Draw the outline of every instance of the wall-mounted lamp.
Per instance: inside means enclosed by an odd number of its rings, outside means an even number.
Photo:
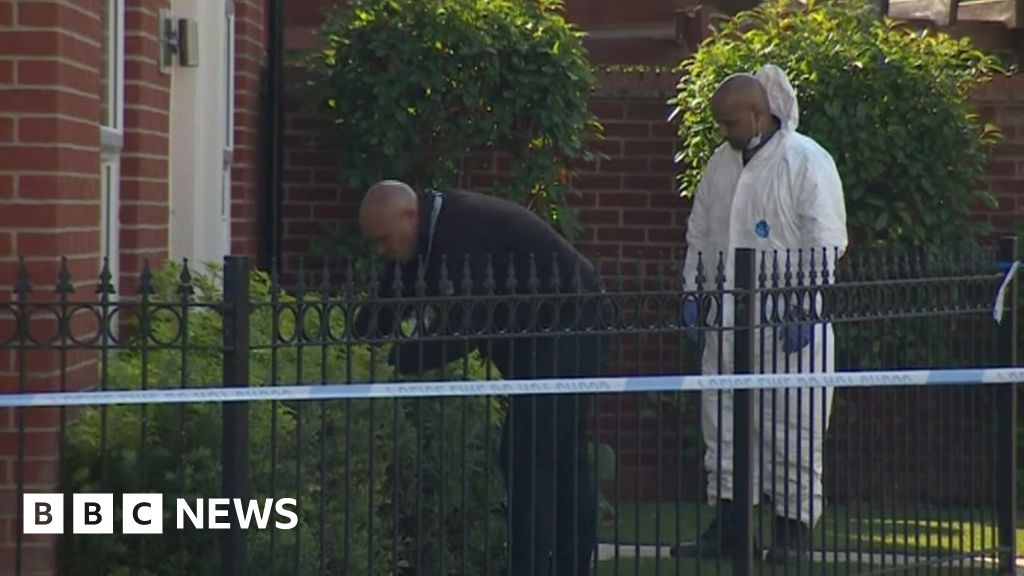
[[[188,18],[174,19],[168,9],[161,9],[159,15],[160,24],[159,28],[160,34],[159,40],[160,50],[159,65],[161,74],[169,74],[174,61],[174,57],[177,56],[178,64],[185,67],[197,67],[199,62],[198,25],[197,20]]]

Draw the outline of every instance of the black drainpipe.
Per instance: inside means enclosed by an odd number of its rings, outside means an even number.
[[[282,77],[283,57],[283,0],[267,0],[268,6],[267,14],[268,62],[265,78],[265,111],[264,148],[266,172],[263,188],[263,202],[261,202],[260,255],[261,267],[267,271],[280,256],[281,217],[283,146]]]

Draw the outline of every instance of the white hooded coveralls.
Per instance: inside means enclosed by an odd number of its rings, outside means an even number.
[[[758,271],[765,256],[770,286],[774,254],[778,254],[778,275],[783,276],[788,249],[795,279],[800,253],[804,260],[805,284],[812,250],[818,284],[823,266],[828,270],[827,282],[831,282],[837,254],[840,258],[848,245],[843,187],[834,161],[830,154],[813,140],[797,132],[799,111],[795,92],[782,69],[769,64],[754,75],[768,91],[771,112],[782,125],[744,167],[742,154],[725,143],[718,147],[706,167],[697,188],[686,234],[687,250],[684,271],[688,291],[695,288],[698,254],[703,254],[704,290],[714,290],[720,254],[724,260],[725,290],[732,290],[735,249],[755,248]],[[829,388],[754,391],[754,503],[758,503],[761,493],[771,495],[777,514],[813,526],[823,513],[822,444],[831,413],[833,391]],[[702,397],[702,421],[709,500],[733,499],[733,394],[729,392],[703,392]],[[810,345],[787,355],[772,328],[754,329],[755,350],[752,369],[756,373],[834,372],[834,338],[831,324],[814,324]],[[733,334],[730,330],[706,332],[702,362],[704,375],[733,373]],[[733,325],[733,308],[728,298],[722,302],[721,321],[726,328]],[[760,323],[760,304],[755,306],[755,324]],[[712,310],[708,322],[715,322],[718,310]]]

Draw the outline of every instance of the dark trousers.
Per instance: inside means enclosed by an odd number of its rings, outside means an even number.
[[[504,426],[500,456],[507,489],[510,520],[511,576],[585,576],[590,574],[590,559],[596,543],[596,489],[594,473],[584,459],[585,446],[579,431],[579,398],[573,396],[514,396]]]
[[[591,572],[591,557],[596,545],[597,515],[597,493],[595,472],[587,463],[585,438],[581,430],[583,400],[577,395],[522,395],[512,397],[504,425],[500,452],[501,466],[507,487],[510,522],[510,576],[589,576]],[[572,344],[559,346],[557,352],[537,351],[536,377],[589,377],[598,375],[605,354],[603,338],[574,338]]]

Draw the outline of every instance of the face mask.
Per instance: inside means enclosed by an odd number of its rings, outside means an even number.
[[[757,134],[751,138],[747,146],[747,150],[752,150],[759,146],[762,141],[762,134],[759,129]],[[751,114],[752,122],[755,127],[757,127],[757,123],[756,119],[753,114]]]

